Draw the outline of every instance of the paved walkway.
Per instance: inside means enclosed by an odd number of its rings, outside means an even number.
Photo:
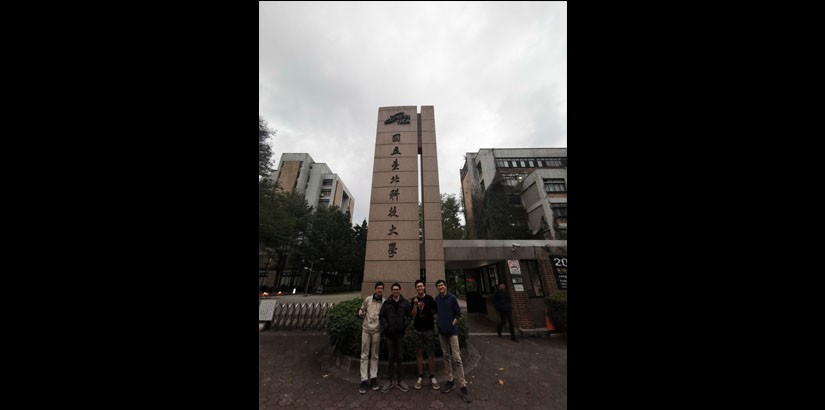
[[[357,378],[335,367],[328,337],[324,332],[278,331],[263,331],[259,335],[259,409],[268,409],[284,407],[298,409],[357,409],[361,408],[390,409],[440,409],[462,408],[485,409],[544,409],[567,410],[567,345],[561,337],[523,337],[520,343],[514,343],[506,336],[471,336],[469,342],[478,354],[475,363],[468,363],[466,374],[468,390],[473,401],[468,404],[462,401],[457,389],[445,394],[431,389],[427,383],[421,390],[412,389],[417,375],[406,373],[401,376],[411,388],[407,393],[394,389],[386,393],[370,390],[365,394],[359,394]],[[436,375],[442,385],[445,381],[442,372]],[[384,381],[384,377],[379,372],[379,380]]]

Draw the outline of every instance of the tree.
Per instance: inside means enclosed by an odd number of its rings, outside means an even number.
[[[270,130],[265,120],[259,115],[259,177],[267,177],[272,172],[271,163],[271,158],[273,154],[272,149],[268,142],[269,138],[274,138],[276,131]]]
[[[354,233],[353,238],[353,249],[352,253],[353,257],[353,263],[350,271],[357,275],[353,277],[359,284],[363,279],[364,263],[365,259],[368,230],[368,226],[366,218],[365,218],[360,226],[355,224],[353,228]]]
[[[313,208],[308,205],[302,195],[295,192],[280,192],[276,193],[271,190],[271,185],[264,179],[259,184],[259,247],[262,252],[276,260],[275,267],[276,271],[275,284],[279,283],[278,279],[285,268],[290,256],[295,253],[302,242],[303,233],[306,229],[308,218]]]
[[[443,239],[448,240],[459,240],[465,238],[465,232],[464,228],[461,224],[458,216],[460,212],[463,212],[459,203],[454,194],[447,194],[441,193],[441,213],[442,223]]]
[[[349,223],[349,215],[340,211],[338,206],[322,206],[309,216],[305,233],[305,239],[302,244],[300,251],[306,261],[314,261],[315,271],[320,272],[336,271],[338,272],[351,271],[353,263],[352,256],[354,232]],[[320,261],[323,256],[324,260]]]
[[[494,181],[482,196],[475,196],[473,206],[474,219],[477,239],[540,239],[540,235],[533,235],[527,224],[527,214],[520,202],[516,203],[519,199],[518,190],[508,187],[500,181]]]

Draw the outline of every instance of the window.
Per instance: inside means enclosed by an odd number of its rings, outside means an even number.
[[[496,160],[496,166],[501,168],[505,168],[509,167],[509,165],[508,161],[504,160]]]
[[[527,261],[527,273],[530,278],[530,285],[532,292],[527,292],[529,296],[538,297],[544,296],[544,287],[541,282],[541,277],[539,274],[539,269],[538,264],[534,261]]]
[[[331,190],[322,190],[321,193],[320,197],[322,198],[326,198],[330,196],[331,192]]]
[[[329,205],[329,200],[327,199],[323,199],[325,200],[319,200],[319,207],[328,207]]]
[[[332,179],[324,179],[323,181],[323,185],[332,185]]]
[[[556,219],[561,218],[567,218],[567,205],[562,203],[555,203],[550,205],[553,211],[554,215]]]
[[[567,204],[550,204],[554,215],[554,228],[556,239],[563,240],[567,239]]]
[[[486,280],[482,283],[486,286],[483,286],[485,293],[493,293],[497,286],[497,278],[496,265],[491,265],[487,267],[487,276]]]
[[[544,162],[544,167],[557,168],[566,168],[567,166],[567,159],[565,158],[544,158],[540,159]]]
[[[544,185],[545,191],[549,193],[552,192],[566,192],[566,185],[564,179],[544,179]]]
[[[516,187],[520,184],[524,177],[522,174],[512,173],[501,173],[500,176],[504,185],[512,187]]]
[[[537,263],[535,260],[521,260],[521,264],[526,269],[522,269],[524,285],[524,288],[527,292],[528,297],[543,297],[544,295],[543,284],[541,280]]]

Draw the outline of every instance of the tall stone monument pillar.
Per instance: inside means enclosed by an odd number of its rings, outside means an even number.
[[[444,279],[444,258],[440,206],[434,114],[433,106],[422,106],[419,114],[416,106],[379,107],[372,181],[362,297],[373,293],[375,282],[382,281],[385,285],[385,295],[390,296],[390,285],[395,282],[401,284],[403,296],[410,298],[415,294],[414,281],[424,279],[427,285],[427,294],[436,295],[435,280]],[[423,222],[419,223],[419,198],[422,202]]]

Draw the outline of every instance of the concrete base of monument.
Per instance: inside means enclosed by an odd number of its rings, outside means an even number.
[[[327,346],[324,351],[319,353],[322,366],[331,374],[338,378],[355,383],[360,383],[360,358],[346,356],[332,351],[332,346]],[[480,356],[478,350],[469,342],[462,351],[462,359],[465,376],[473,370],[479,364]],[[418,374],[417,361],[402,361],[401,378],[412,388]],[[442,357],[436,357],[435,363],[436,367],[436,377],[442,386],[445,381],[440,379],[444,376],[444,361]],[[388,365],[387,360],[380,360],[378,367],[378,380],[382,383],[387,379]],[[424,368],[424,373],[427,378],[429,366],[425,353]],[[431,388],[428,379],[424,383],[424,388]]]

